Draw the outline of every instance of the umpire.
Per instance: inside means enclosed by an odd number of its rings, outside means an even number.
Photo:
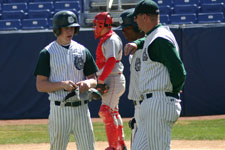
[[[132,146],[132,150],[170,150],[171,133],[173,125],[176,122],[180,115],[181,109],[179,94],[183,87],[186,76],[186,72],[179,55],[179,48],[175,38],[169,27],[163,26],[159,23],[159,7],[153,0],[142,0],[136,5],[135,10],[131,15],[137,23],[140,30],[144,31],[146,35],[146,39],[140,39],[132,43],[128,43],[125,47],[125,55],[129,54],[130,51],[134,52],[137,49],[142,48],[141,59],[140,63],[139,86],[140,91],[143,97],[143,102],[141,103],[139,115],[140,120],[137,132]]]

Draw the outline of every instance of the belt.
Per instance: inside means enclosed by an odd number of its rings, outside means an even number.
[[[139,105],[144,101],[142,100],[138,101],[133,101],[133,102],[135,106],[139,104]]]
[[[119,72],[112,72],[108,75],[121,75],[123,73]]]
[[[180,98],[178,94],[167,92],[165,92],[165,95],[168,96],[173,97],[177,99],[179,99]],[[147,93],[146,96],[147,99],[152,97],[154,95],[151,93]]]
[[[81,101],[78,101],[74,102],[67,102],[62,106],[67,106],[76,107],[82,105],[82,102]],[[59,106],[64,102],[57,101],[55,101],[55,105]],[[90,101],[88,100],[84,100],[83,103],[86,104]]]

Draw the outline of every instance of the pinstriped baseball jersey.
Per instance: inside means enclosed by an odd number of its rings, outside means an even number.
[[[70,134],[73,134],[76,140],[77,150],[94,150],[94,137],[93,128],[90,115],[89,109],[87,103],[85,105],[83,100],[87,100],[89,97],[88,92],[81,93],[82,97],[79,105],[73,107],[71,106],[64,106],[56,105],[55,101],[62,101],[69,92],[62,90],[57,91],[48,93],[50,101],[50,110],[48,128],[49,126],[50,142],[50,150],[65,150],[69,141]],[[68,48],[60,45],[55,41],[47,46],[41,51],[37,66],[34,74],[48,77],[50,82],[57,82],[71,80],[75,83],[86,79],[86,76],[96,73],[98,70],[93,58],[90,53],[85,47],[72,40]],[[75,95],[66,101],[78,101],[77,97]]]
[[[141,58],[142,50],[140,49],[138,49],[134,54],[129,56],[130,68],[130,79],[129,88],[128,99],[135,101],[136,101],[136,105],[134,105],[134,117],[136,121],[135,126],[134,124],[135,128],[133,129],[132,130],[131,143],[133,143],[138,126],[139,126],[140,118],[139,111],[140,113],[140,100],[143,100],[142,96],[141,98],[141,93],[139,87],[139,77],[141,66]],[[132,144],[131,145],[132,147]]]
[[[141,58],[142,50],[138,50],[132,55],[130,55],[130,81],[129,88],[128,99],[133,100],[142,100],[141,95],[139,87],[139,75],[141,67]]]
[[[144,98],[139,110],[139,123],[137,132],[135,136],[134,142],[132,145],[132,150],[170,150],[171,132],[173,124],[177,121],[181,111],[180,100],[166,93],[178,93],[181,89],[184,82],[185,76],[185,71],[178,55],[178,46],[174,37],[171,31],[166,27],[159,25],[149,31],[144,43],[144,46],[142,51],[141,60],[141,70],[139,76],[139,86]],[[174,69],[174,66],[179,68],[178,70]],[[175,80],[182,81],[177,83]]]
[[[72,41],[68,50],[61,46],[56,42],[54,41],[44,48],[48,51],[50,55],[50,63],[51,73],[48,81],[55,82],[66,80],[70,80],[74,82],[75,83],[79,81],[84,80],[85,78],[83,71],[84,63],[86,60],[86,56],[85,47],[81,45],[74,41]],[[54,101],[59,100],[57,101],[63,100],[63,98],[69,93],[62,90],[50,93],[49,94],[49,99]]]
[[[161,63],[152,61],[149,56],[148,53],[148,48],[151,43],[157,38],[160,37],[168,40],[175,45],[177,52],[179,49],[176,41],[171,31],[166,27],[162,26],[157,28],[151,33],[151,36],[147,36],[142,53],[141,64],[141,68],[145,68],[146,69],[141,69],[140,74],[141,78],[139,78],[140,88],[141,93],[149,93],[153,91],[162,91],[173,92],[173,86],[170,80],[170,75],[169,77],[168,69]]]

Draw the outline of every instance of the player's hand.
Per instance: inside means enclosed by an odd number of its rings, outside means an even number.
[[[85,81],[80,81],[75,84],[78,86],[79,86],[80,93],[82,93],[89,90],[90,86],[90,82],[89,84],[88,80],[83,80]]]
[[[134,54],[137,49],[137,45],[134,43],[127,43],[124,48],[124,52],[125,56],[127,56],[131,53],[132,54]]]
[[[65,81],[62,81],[62,85],[63,89],[67,91],[71,91],[77,88],[78,87],[73,81],[69,80]]]

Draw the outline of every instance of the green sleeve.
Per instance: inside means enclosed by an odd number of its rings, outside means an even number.
[[[153,41],[153,42],[148,48],[148,53],[150,57],[151,60],[159,62],[166,66],[168,70],[170,77],[171,82],[173,86],[173,93],[179,93],[182,89],[183,88],[186,76],[186,72],[183,64],[177,51],[175,46],[169,41],[165,39],[161,38],[158,38]]]
[[[89,50],[87,48],[86,50],[86,61],[84,65],[84,72],[85,76],[89,76],[90,75],[97,72],[98,70],[98,68]]]
[[[143,38],[138,39],[133,42],[137,45],[137,49],[142,49],[144,45],[144,42],[146,38],[147,37],[143,37]]]
[[[48,77],[50,76],[50,55],[48,51],[44,49],[40,52],[40,53],[37,65],[36,66],[34,74],[35,76],[40,75],[42,75]]]

